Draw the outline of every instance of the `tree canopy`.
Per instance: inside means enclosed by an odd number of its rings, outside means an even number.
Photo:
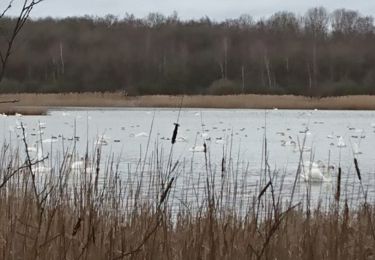
[[[290,12],[278,12],[266,19],[256,20],[249,15],[243,15],[238,18],[219,22],[214,21],[207,17],[197,20],[180,20],[175,12],[168,17],[158,13],[152,13],[141,19],[128,14],[121,18],[111,15],[104,17],[73,17],[61,19],[48,18],[28,20],[16,43],[3,81],[0,85],[0,92],[52,92],[123,91],[130,95],[159,94],[227,94],[250,93],[290,94],[317,96],[356,94],[375,94],[375,38],[373,17],[362,15],[356,11],[341,9],[330,13],[323,7],[309,9],[303,17]],[[0,34],[11,30],[16,22],[15,18],[3,17],[0,21]]]

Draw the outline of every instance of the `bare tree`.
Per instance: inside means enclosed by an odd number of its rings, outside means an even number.
[[[324,7],[315,7],[317,8],[312,8],[308,10],[304,18],[304,22],[305,30],[308,34],[312,36],[313,40],[315,40],[318,38],[323,38],[327,34],[329,21],[329,15],[327,11]]]
[[[360,14],[356,11],[349,10],[343,9],[339,9],[335,11],[334,11],[332,15],[332,24],[333,32],[339,35],[348,35],[352,34],[355,30],[355,27],[360,16]]]
[[[308,35],[309,40],[312,47],[312,70],[309,64],[308,65],[309,83],[309,87],[310,97],[312,96],[312,88],[316,89],[318,84],[318,72],[319,70],[317,61],[318,51],[318,43],[322,41],[325,37],[327,33],[328,29],[329,17],[328,13],[326,9],[322,7],[313,8],[308,10],[304,18],[305,31]]]
[[[369,16],[364,16],[366,17],[359,17],[356,22],[355,26],[355,30],[358,34],[365,35],[369,35],[374,32],[374,21],[373,17]]]
[[[278,33],[283,35],[288,36],[291,34],[296,34],[299,32],[300,28],[299,22],[295,14],[290,12],[286,12],[284,11],[282,12],[278,12],[271,16],[269,20],[267,21],[268,25],[268,28],[275,33]]]
[[[31,12],[36,5],[40,3],[45,0],[23,0],[23,4],[13,26],[10,31],[5,33],[4,38],[5,36],[5,47],[0,49],[0,83],[4,76],[7,64],[10,56],[11,56],[15,41],[21,30],[30,16]],[[10,0],[8,4],[0,15],[0,19],[2,19],[6,16],[8,12],[12,7],[14,0]]]

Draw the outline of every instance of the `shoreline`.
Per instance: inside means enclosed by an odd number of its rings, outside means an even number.
[[[133,97],[125,96],[120,93],[69,93],[65,94],[6,94],[0,95],[0,101],[11,100],[19,100],[19,102],[10,104],[0,104],[0,113],[15,114],[13,113],[31,114],[44,114],[50,109],[61,107],[130,107],[146,107],[173,108],[180,107],[182,100],[182,107],[187,108],[211,108],[234,109],[309,109],[332,110],[375,110],[375,96],[351,96],[331,97],[316,99],[311,99],[307,97],[287,95],[280,96],[274,95],[257,95],[253,94],[243,95],[215,96],[205,95],[183,96],[168,96],[164,95],[146,96],[137,96]]]

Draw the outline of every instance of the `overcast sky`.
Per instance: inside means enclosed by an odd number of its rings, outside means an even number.
[[[221,20],[238,17],[242,14],[249,14],[257,18],[266,17],[278,11],[286,10],[294,12],[302,15],[308,8],[318,6],[324,6],[330,11],[339,8],[344,8],[356,10],[367,15],[375,15],[375,0],[315,0],[311,1],[301,0],[262,0],[258,1],[248,0],[132,0],[43,0],[45,1],[36,7],[32,14],[33,17],[43,17],[47,16],[58,17],[92,15],[103,16],[107,14],[113,14],[122,17],[126,13],[134,14],[137,17],[144,17],[151,12],[159,12],[169,16],[174,10],[178,12],[180,18],[184,19],[197,18],[207,16],[216,20]],[[17,3],[13,6],[11,14],[16,14],[17,7]],[[0,7],[3,7],[8,0],[0,0]],[[24,0],[15,0],[19,4]]]

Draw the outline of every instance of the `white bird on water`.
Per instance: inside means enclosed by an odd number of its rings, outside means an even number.
[[[51,167],[46,166],[45,159],[47,158],[44,158],[42,149],[41,145],[35,144],[37,145],[32,146],[27,149],[30,156],[35,157],[36,163],[32,165],[32,169],[34,173],[47,173],[51,172]]]
[[[47,173],[51,172],[51,167],[46,166],[44,162],[40,162],[32,166],[33,172],[38,174],[39,173]]]
[[[346,145],[342,136],[341,135],[338,139],[337,143],[337,147],[342,148],[346,147]]]
[[[185,137],[181,136],[177,138],[177,142],[186,142],[189,140]]]
[[[216,138],[216,139],[215,143],[218,144],[225,144],[225,140],[221,137],[220,137]]]
[[[362,152],[361,152],[358,144],[357,143],[353,143],[353,153],[356,155],[362,154]]]
[[[281,140],[281,146],[291,146],[296,147],[296,142],[292,140],[286,140],[288,141],[284,140]]]
[[[46,143],[54,143],[58,141],[56,138],[51,138],[49,139],[45,139],[41,142]]]
[[[196,145],[189,149],[190,152],[205,152],[206,149],[204,145]]]
[[[96,140],[95,145],[100,146],[104,145],[108,145],[110,137],[103,134],[104,135],[98,135]]]
[[[148,134],[144,132],[141,132],[135,135],[136,138],[143,137],[148,137]]]
[[[209,138],[209,134],[206,132],[205,132],[201,134],[201,137],[207,140]]]
[[[88,161],[87,163],[83,157],[82,156],[79,160],[72,162],[71,167],[70,167],[73,173],[90,173],[88,174],[94,173],[94,170],[92,166]]]
[[[332,178],[331,174],[331,170],[335,168],[333,166],[329,166],[327,170],[325,171],[326,168],[323,162],[319,161],[315,162],[306,161],[306,162],[302,164],[302,168],[301,177],[307,182],[316,183],[327,182],[331,182]]]

